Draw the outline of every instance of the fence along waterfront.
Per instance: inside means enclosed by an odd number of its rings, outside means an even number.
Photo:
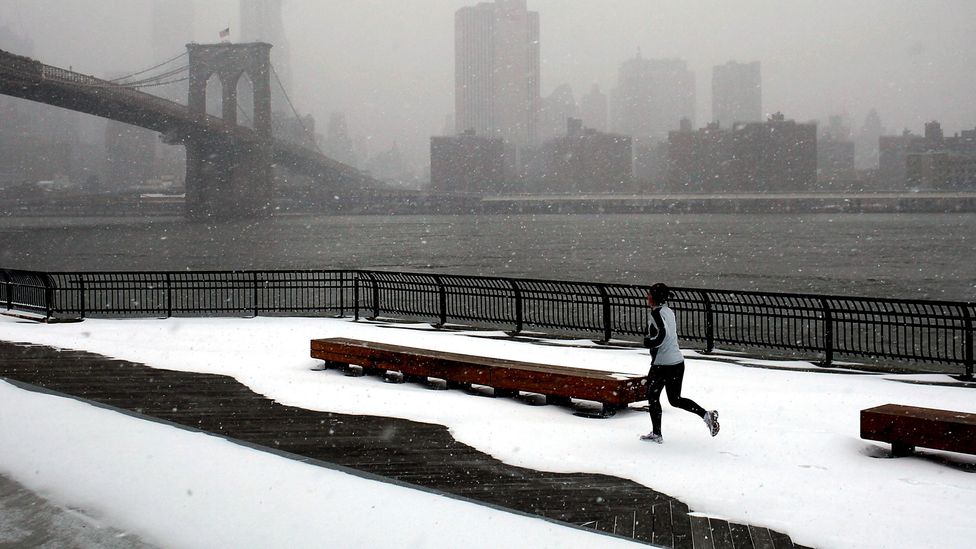
[[[391,317],[428,321],[436,325],[455,323],[521,332],[527,330],[595,336],[604,341],[615,337],[636,339],[642,335],[647,321],[646,286],[547,280],[354,270],[215,271],[50,273],[0,269],[0,307],[53,319],[192,316],[327,315],[366,317]],[[821,357],[821,365],[830,365],[838,355],[889,361],[912,361],[949,365],[972,380],[974,372],[974,303],[678,288],[671,299],[683,340],[702,343],[706,353],[719,346],[771,348]]]

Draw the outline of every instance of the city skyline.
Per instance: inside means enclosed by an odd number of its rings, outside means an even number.
[[[698,124],[711,118],[711,68],[731,60],[763,63],[763,114],[779,110],[800,121],[844,115],[858,128],[871,108],[876,108],[888,132],[920,131],[927,120],[939,119],[948,134],[976,126],[976,109],[971,102],[976,86],[966,75],[976,70],[976,60],[957,54],[971,44],[965,22],[976,16],[976,6],[963,2],[935,2],[921,8],[898,2],[866,2],[824,10],[823,3],[800,3],[786,8],[757,0],[744,3],[734,12],[714,1],[679,7],[664,3],[621,0],[608,3],[575,5],[571,9],[551,0],[529,0],[528,9],[541,13],[541,94],[545,96],[562,84],[569,84],[578,99],[597,83],[604,92],[613,88],[617,67],[640,49],[647,58],[679,57],[696,76]],[[456,10],[476,2],[455,0],[416,2],[314,2],[285,0],[282,15],[295,61],[295,103],[324,123],[333,112],[345,112],[351,132],[370,141],[381,151],[395,142],[412,157],[427,149],[427,137],[441,133],[445,114],[453,112],[453,20]],[[144,39],[149,29],[149,2],[65,0],[0,0],[0,22],[31,38],[37,58],[95,74],[143,68],[153,61]],[[218,42],[217,31],[230,26],[233,40],[240,36],[236,0],[194,2],[196,40]]]

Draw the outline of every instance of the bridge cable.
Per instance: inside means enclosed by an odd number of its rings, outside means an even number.
[[[148,68],[143,70],[113,79],[109,80],[109,82],[117,82],[123,80],[149,72],[156,69],[164,66],[184,56],[188,55],[188,51],[183,51],[182,53],[154,66]]]
[[[324,156],[324,153],[319,146],[315,138],[314,134],[311,133],[305,125],[289,97],[273,65],[270,65],[271,70],[280,89],[281,89],[286,100],[298,122],[309,138],[317,151]]]

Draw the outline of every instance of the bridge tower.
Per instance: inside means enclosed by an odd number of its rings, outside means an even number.
[[[237,91],[239,79],[246,74],[251,80],[253,91],[253,126],[257,139],[248,147],[231,147],[225,135],[218,132],[204,133],[186,141],[186,213],[191,220],[217,220],[262,217],[271,214],[272,188],[272,136],[270,43],[252,43],[188,44],[189,66],[188,106],[191,112],[205,115],[207,102],[207,83],[211,77],[218,77],[222,90],[222,117],[227,122],[237,125],[238,103]]]

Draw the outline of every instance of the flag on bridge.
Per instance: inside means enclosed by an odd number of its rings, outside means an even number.
[[[230,33],[230,29],[229,27],[220,31],[219,34],[220,39],[225,40],[229,38]]]

